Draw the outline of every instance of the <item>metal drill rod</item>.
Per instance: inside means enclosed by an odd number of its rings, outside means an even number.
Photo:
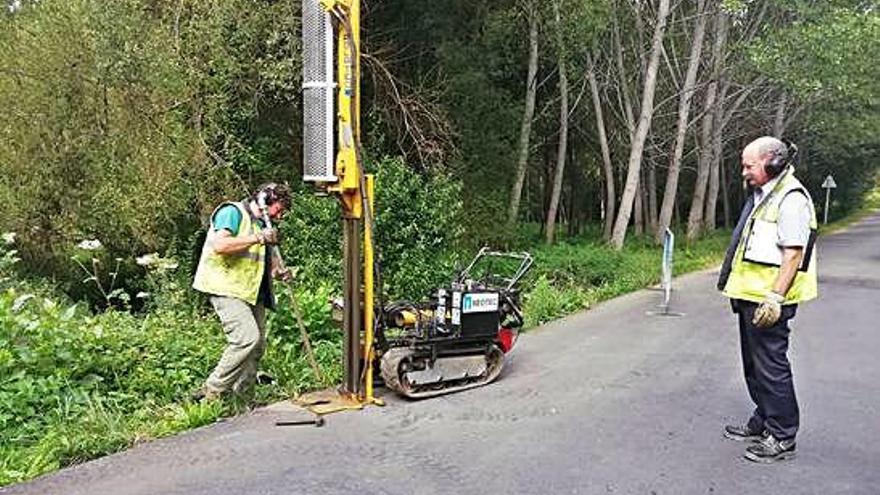
[[[294,294],[292,283],[287,282],[288,294],[290,298],[293,311],[300,330],[302,341],[306,351],[307,357],[318,381],[323,384],[324,378],[316,359],[303,320],[302,314]],[[258,197],[258,206],[261,211],[266,228],[272,228],[271,220],[265,200],[262,194]],[[278,258],[279,266],[283,271],[285,268],[285,264],[278,245],[272,245],[273,255]]]
[[[324,418],[318,415],[315,419],[307,420],[279,420],[275,422],[275,426],[300,426],[313,425],[316,427],[322,427],[325,422]]]
[[[345,296],[343,326],[344,331],[343,350],[343,392],[356,396],[360,394],[360,339],[361,317],[360,242],[358,234],[360,226],[358,219],[347,218],[343,220],[344,270],[344,290]]]

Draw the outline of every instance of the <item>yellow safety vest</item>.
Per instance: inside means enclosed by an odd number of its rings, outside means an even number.
[[[807,196],[811,213],[810,226],[811,232],[810,241],[804,248],[804,259],[782,304],[794,304],[817,298],[817,286],[816,255],[813,243],[817,226],[816,212],[811,198],[805,187],[793,176],[793,169],[789,168],[766,198],[754,208],[745,226],[734,257],[730,276],[722,293],[730,298],[761,302],[773,288],[779,271],[779,264],[773,257],[781,261],[782,248],[777,245],[777,223],[779,215],[779,208],[786,195],[795,191],[799,191]],[[760,254],[762,245],[764,254]],[[773,253],[774,247],[779,253]]]
[[[193,288],[204,293],[241,299],[252,305],[256,304],[265,266],[266,246],[256,243],[245,251],[229,254],[217,254],[212,247],[216,236],[213,220],[214,216],[221,207],[232,205],[238,209],[242,218],[237,237],[260,233],[260,227],[252,218],[245,204],[238,202],[226,202],[217,207],[211,215],[211,222],[194,279]]]

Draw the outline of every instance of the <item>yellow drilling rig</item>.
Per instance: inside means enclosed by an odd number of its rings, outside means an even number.
[[[398,301],[384,306],[376,304],[374,290],[379,273],[375,259],[373,195],[373,177],[364,173],[360,137],[360,0],[302,0],[304,150],[303,155],[303,180],[313,184],[319,191],[337,197],[343,209],[343,298],[343,382],[338,389],[301,396],[298,401],[318,414],[382,403],[373,394],[374,379],[381,379],[388,387],[410,398],[428,397],[483,385],[496,379],[523,323],[517,284],[533,264],[529,253],[501,253],[482,249],[468,267],[460,271],[447,286],[437,290],[431,300],[421,303]],[[513,271],[506,278],[478,268],[488,260],[506,260]],[[375,366],[379,366],[381,377],[374,377]]]

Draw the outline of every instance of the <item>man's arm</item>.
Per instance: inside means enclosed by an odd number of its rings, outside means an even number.
[[[802,246],[793,246],[789,247],[783,247],[783,259],[772,291],[783,296],[788,292],[803,261],[804,249]]]
[[[786,196],[780,206],[778,222],[778,243],[782,251],[783,259],[772,291],[784,296],[788,292],[803,261],[804,252],[810,237],[810,226],[811,213],[809,201],[806,195],[796,191]]]
[[[261,234],[253,234],[245,236],[233,236],[231,232],[225,229],[214,232],[213,246],[214,252],[218,254],[225,255],[243,252],[255,244],[264,242]]]

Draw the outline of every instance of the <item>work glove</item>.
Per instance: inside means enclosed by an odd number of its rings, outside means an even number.
[[[273,269],[273,277],[280,280],[284,282],[289,282],[294,279],[298,271],[297,267],[290,268],[290,267],[277,268],[277,267]]]
[[[782,303],[785,299],[783,296],[775,292],[770,292],[760,304],[756,310],[752,320],[752,324],[760,328],[766,328],[775,324],[779,319],[781,315]]]
[[[258,235],[258,239],[260,244],[269,245],[274,245],[278,243],[278,233],[277,229],[273,228],[266,228],[262,229]]]

